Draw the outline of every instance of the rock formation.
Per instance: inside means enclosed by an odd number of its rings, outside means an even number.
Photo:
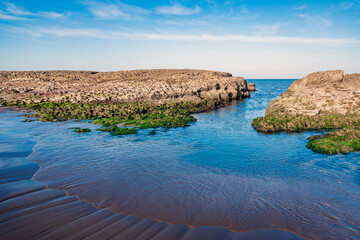
[[[251,92],[256,90],[255,84],[253,83],[248,83],[247,86],[248,86],[248,90]]]
[[[327,129],[336,129],[336,131],[320,136],[311,137],[307,147],[318,152],[331,154],[340,153],[347,153],[353,151],[360,151],[360,74],[345,75],[344,71],[339,70],[335,71],[330,71],[313,73],[304,78],[294,81],[287,91],[275,100],[271,101],[266,111],[265,117],[261,117],[253,120],[252,125],[258,130],[264,132],[291,131],[316,130]]]
[[[294,81],[290,88],[278,98],[270,103],[268,109],[267,107],[266,115],[271,115],[272,113],[297,114],[313,116],[325,113],[338,114],[344,115],[353,113],[360,114],[360,74],[355,74],[345,75],[343,70],[339,70],[335,71],[328,71],[313,73],[299,80]]]
[[[80,102],[134,102],[145,101],[176,102],[198,102],[203,99],[207,100],[211,99],[225,101],[243,98],[250,96],[246,80],[240,77],[232,77],[230,73],[196,70],[136,70],[132,71],[106,72],[74,71],[42,71],[0,72],[0,98],[7,100],[19,99],[33,102],[48,101],[68,101],[73,103]]]

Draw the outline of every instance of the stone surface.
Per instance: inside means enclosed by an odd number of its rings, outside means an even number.
[[[339,70],[335,71],[328,71],[313,73],[301,79],[294,81],[287,91],[275,100],[271,101],[266,111],[266,115],[277,114],[293,114],[312,116],[321,114],[325,112],[327,113],[341,115],[352,114],[360,114],[360,74],[345,75],[343,70]]]
[[[241,77],[232,77],[230,73],[196,70],[142,70],[111,72],[69,71],[30,71],[12,72],[10,71],[0,72],[0,98],[7,100],[19,99],[37,102],[44,101],[69,101],[74,103],[79,102],[123,102],[156,101],[164,102],[169,101],[176,102],[180,101],[189,102],[198,102],[204,99],[210,99],[226,101],[234,99],[238,99],[250,96],[246,80]]]
[[[306,146],[316,152],[327,154],[347,153],[355,151],[360,151],[360,74],[345,75],[343,71],[338,70],[336,71],[330,71],[313,73],[299,80],[294,81],[287,91],[275,100],[271,101],[266,111],[265,117],[260,117],[253,120],[252,124],[258,131],[270,133],[281,131],[300,132],[298,131],[313,130],[331,129],[335,130],[325,135],[308,138],[310,142]]]
[[[251,92],[256,90],[255,84],[253,83],[248,83],[248,90]]]

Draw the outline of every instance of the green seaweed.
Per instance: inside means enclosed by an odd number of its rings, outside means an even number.
[[[99,124],[105,127],[115,126],[121,124],[129,126],[137,127],[141,129],[154,128],[168,128],[187,127],[192,122],[197,121],[191,114],[218,108],[222,106],[222,103],[212,100],[207,100],[197,103],[188,102],[182,103],[151,103],[147,102],[125,103],[80,103],[58,102],[50,102],[28,103],[17,100],[18,101],[8,102],[3,101],[5,105],[15,106],[36,111],[30,116],[36,117],[45,122],[50,121],[64,121],[72,119],[76,121],[85,120],[91,120],[95,124]]]
[[[116,126],[112,126],[110,127],[106,127],[97,129],[98,131],[107,132],[111,132],[109,133],[113,136],[124,135],[129,135],[136,134],[138,130],[137,128],[129,128],[123,127],[125,128],[120,128]]]
[[[138,129],[134,128],[121,128],[116,131],[114,131],[110,133],[112,136],[127,135],[132,135],[137,133]]]
[[[89,132],[92,130],[88,128],[74,128],[74,132],[81,133]]]
[[[309,138],[309,143],[305,146],[314,151],[325,154],[337,154],[339,153],[344,154],[356,151],[360,151],[360,130],[355,128],[346,128],[330,132],[322,136],[317,135]]]
[[[360,116],[356,114],[343,115],[325,112],[314,116],[297,115],[281,114],[283,113],[275,114],[270,114],[260,118],[253,119],[252,126],[259,131],[269,133],[282,131],[289,132],[296,132],[314,130],[333,130],[325,135],[317,135],[310,137],[307,146],[310,149],[316,152],[327,154],[347,153],[349,152],[360,151],[360,135],[359,131],[360,127]]]

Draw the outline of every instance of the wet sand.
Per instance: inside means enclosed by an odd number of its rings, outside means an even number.
[[[302,239],[289,232],[281,230],[259,230],[251,232],[233,232],[226,228],[208,226],[193,228],[180,224],[171,225],[153,220],[139,218],[135,216],[116,213],[106,209],[98,209],[89,203],[79,200],[74,196],[67,196],[63,190],[47,189],[46,185],[33,180],[33,176],[39,168],[37,164],[26,160],[26,156],[30,155],[35,144],[33,140],[28,125],[19,122],[19,113],[13,112],[7,112],[0,115],[0,239],[240,239],[272,239],[276,240],[289,239]]]

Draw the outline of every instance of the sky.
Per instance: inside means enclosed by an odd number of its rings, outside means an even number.
[[[310,1],[250,0],[229,1],[207,0],[192,1],[188,0],[156,0],[152,1],[136,0],[110,0],[104,1],[82,0],[10,0],[0,2],[0,70],[79,70],[112,71],[140,69],[176,68],[201,69],[223,71],[250,79],[259,78],[301,78],[312,72],[330,70],[343,69],[347,73],[360,73],[360,0],[333,1],[329,0]]]

